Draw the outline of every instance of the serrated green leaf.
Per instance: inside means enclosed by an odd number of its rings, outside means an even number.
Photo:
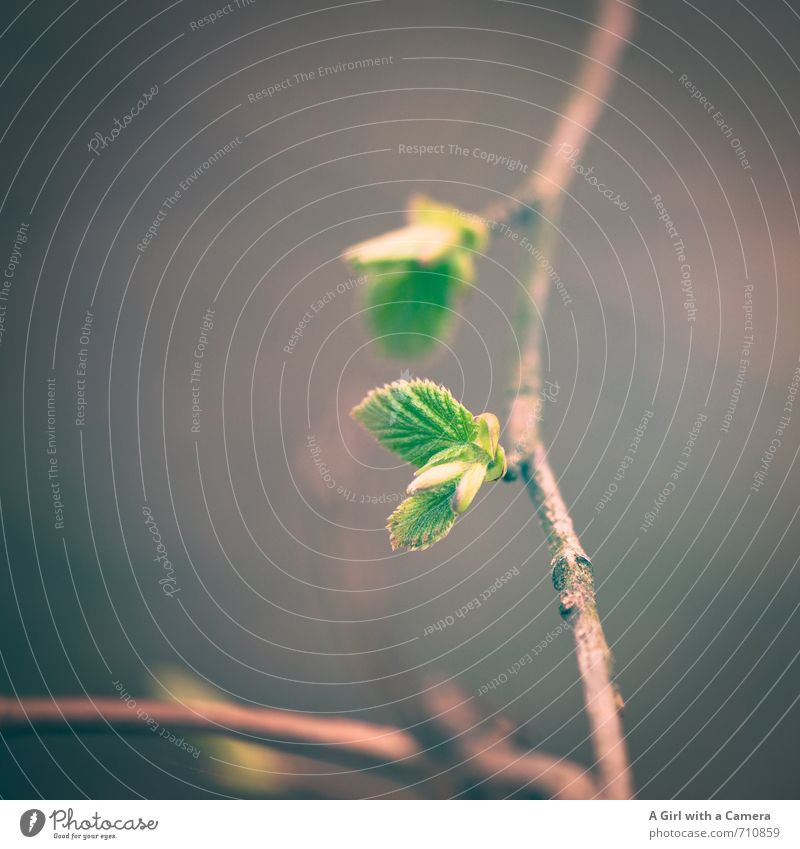
[[[449,390],[430,381],[417,379],[412,381],[400,380],[370,392],[351,413],[382,445],[418,467],[427,463],[434,454],[455,446],[462,447],[475,439],[478,426],[471,413],[453,397]]]
[[[454,524],[456,517],[451,505],[451,501],[456,489],[456,481],[451,481],[437,488],[417,493],[404,500],[389,517],[387,527],[390,533],[390,542],[393,549],[406,548],[413,550],[423,550],[445,537]]]
[[[463,461],[469,463],[480,463],[487,464],[491,461],[491,457],[484,450],[474,443],[469,443],[465,445],[455,445],[438,452],[431,457],[423,467],[419,468],[415,473],[416,477],[433,467],[439,465],[453,461]]]

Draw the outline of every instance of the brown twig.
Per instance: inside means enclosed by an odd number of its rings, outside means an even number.
[[[629,798],[632,794],[632,783],[623,730],[619,714],[619,698],[612,683],[611,656],[597,611],[593,569],[573,527],[573,523],[542,444],[539,426],[542,397],[542,327],[551,284],[547,264],[538,263],[531,274],[527,296],[539,314],[529,320],[516,378],[512,383],[513,397],[509,414],[508,431],[511,446],[508,478],[522,477],[536,506],[550,546],[553,583],[559,593],[561,614],[572,626],[585,703],[596,760],[601,795],[611,798]],[[632,23],[633,9],[614,0],[602,0],[597,28],[590,40],[574,91],[554,132],[553,140],[523,197],[539,205],[538,231],[544,255],[552,266],[553,242],[564,194],[572,174],[567,158],[561,154],[563,144],[575,151],[586,140],[600,115],[606,97],[614,81],[617,66]]]
[[[575,641],[577,661],[583,687],[584,698],[596,760],[600,794],[608,798],[630,798],[633,791],[624,735],[619,712],[621,702],[611,679],[611,655],[597,611],[593,569],[574,529],[570,515],[548,461],[544,447],[540,444],[535,447],[531,457],[520,464],[520,473],[537,508],[546,534],[552,557],[551,563],[553,583],[559,595],[561,615],[571,626]]]

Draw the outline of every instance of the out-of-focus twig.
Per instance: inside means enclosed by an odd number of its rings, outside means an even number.
[[[136,701],[136,710],[115,698],[70,697],[54,699],[35,697],[20,700],[0,696],[0,733],[4,738],[23,733],[106,733],[114,731],[150,733],[152,727],[139,717],[137,710],[172,732],[188,732],[243,735],[252,741],[328,764],[337,763],[349,769],[376,770],[395,779],[382,790],[386,795],[397,796],[414,793],[414,785],[422,783],[442,769],[434,761],[437,752],[426,752],[410,732],[397,727],[332,716],[318,716],[211,701],[183,703],[147,699]],[[507,788],[511,782],[518,788],[528,785],[543,797],[574,798],[570,784],[582,768],[543,754],[530,754],[510,746],[477,754],[465,762],[463,769],[471,780]],[[380,793],[383,786],[380,782],[373,787],[372,795]]]
[[[423,700],[432,723],[442,729],[444,741],[452,746],[456,754],[453,767],[471,777],[477,782],[485,781],[505,788],[510,793],[523,790],[530,785],[548,798],[561,799],[591,799],[597,795],[598,790],[589,770],[567,759],[536,751],[526,751],[514,742],[514,728],[508,720],[486,718],[477,709],[473,698],[466,695],[454,685],[446,684],[426,689]]]
[[[260,741],[268,744],[307,747],[307,751],[318,751],[322,745],[333,753],[341,750],[349,759],[362,757],[370,761],[404,761],[420,755],[419,747],[410,735],[396,727],[379,725],[333,716],[321,716],[245,706],[227,702],[209,701],[177,702],[137,698],[135,710],[119,699],[70,697],[53,699],[34,697],[19,701],[0,697],[0,729],[5,733],[31,730],[60,731],[102,730],[106,724],[116,729],[149,731],[149,727],[137,711],[171,730],[231,731],[259,737]]]
[[[615,82],[621,57],[633,26],[634,1],[623,3],[618,0],[599,0],[599,12],[595,27],[587,43],[577,75],[571,87],[571,92],[537,168],[533,170],[530,179],[523,183],[514,198],[503,198],[489,205],[483,213],[487,219],[499,222],[512,220],[529,205],[556,200],[562,195],[572,177],[572,173],[569,157],[564,155],[564,147],[575,153],[588,140],[605,106],[606,99]]]

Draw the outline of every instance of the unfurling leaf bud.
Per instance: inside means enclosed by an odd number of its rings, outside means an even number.
[[[491,413],[483,413],[476,417],[476,421],[478,425],[478,436],[475,441],[482,448],[493,458],[495,455],[499,440],[500,434],[500,424],[497,416]]]
[[[434,466],[415,478],[407,487],[407,492],[410,496],[417,492],[434,488],[455,478],[463,473],[469,468],[469,464],[462,461],[455,461]]]
[[[502,446],[498,446],[496,452],[495,459],[488,465],[486,477],[487,482],[493,482],[501,478],[506,474],[507,468],[507,461],[505,452]]]
[[[450,531],[457,518],[469,508],[484,481],[497,481],[506,471],[505,452],[499,444],[500,426],[496,416],[488,412],[475,417],[446,389],[427,380],[408,380],[404,379],[371,391],[351,413],[384,446],[419,468],[407,490],[408,496],[390,515],[387,524],[393,549],[423,550],[444,538]]]
[[[457,486],[451,501],[451,506],[454,512],[458,514],[464,513],[472,503],[486,476],[486,467],[481,464],[472,464],[464,473]]]

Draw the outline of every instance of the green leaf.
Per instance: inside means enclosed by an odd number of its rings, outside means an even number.
[[[426,267],[415,260],[402,265],[394,265],[377,273],[374,269],[368,274],[368,281],[361,289],[361,305],[366,323],[376,345],[384,356],[400,359],[413,359],[429,355],[440,343],[449,340],[455,321],[458,293],[467,283],[457,274],[453,265],[445,262],[433,267]]]
[[[456,516],[451,506],[451,501],[456,489],[456,481],[451,481],[437,488],[423,491],[411,496],[402,502],[389,517],[387,527],[390,533],[390,542],[393,549],[406,548],[413,550],[423,550],[446,536],[455,522]]]
[[[481,250],[489,237],[487,227],[477,219],[465,217],[457,210],[419,196],[411,199],[407,214],[408,224],[404,227],[358,244],[346,250],[344,256],[358,271],[369,278],[362,290],[362,304],[367,322],[378,346],[388,357],[421,357],[449,336],[460,296],[470,288],[474,278],[473,252]]]
[[[455,447],[463,447],[477,436],[478,426],[472,414],[452,396],[448,390],[428,380],[411,380],[401,380],[371,391],[361,403],[353,409],[352,414],[382,445],[418,467],[424,465],[438,452]]]
[[[430,469],[436,466],[454,461],[463,461],[469,463],[474,463],[478,462],[486,464],[491,461],[491,456],[487,454],[484,450],[474,443],[470,443],[465,445],[454,445],[435,454],[429,459],[425,465],[420,468],[415,472],[415,476],[419,476]]]

